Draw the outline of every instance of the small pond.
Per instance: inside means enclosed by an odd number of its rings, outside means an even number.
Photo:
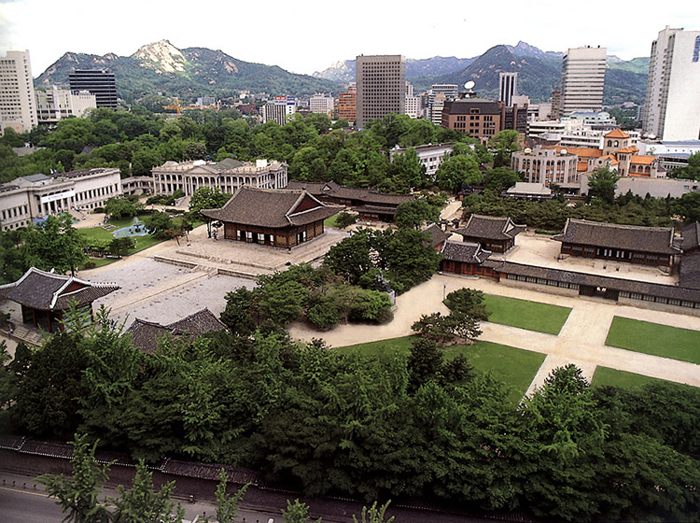
[[[112,232],[113,236],[117,238],[128,237],[140,236],[144,236],[148,234],[146,227],[141,223],[137,217],[133,224],[129,226],[118,229]]]

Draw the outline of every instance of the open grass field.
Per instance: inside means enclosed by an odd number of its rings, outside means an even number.
[[[495,378],[507,384],[511,388],[509,399],[514,405],[518,404],[524,395],[544,360],[546,355],[502,345],[478,340],[474,345],[457,345],[446,347],[444,351],[447,358],[453,358],[460,354],[464,355],[477,371],[486,372],[491,372]],[[365,355],[394,352],[409,353],[413,336],[408,336],[393,339],[343,347],[335,349],[337,352],[345,354],[356,352]]]
[[[571,308],[494,295],[485,294],[485,305],[491,313],[488,320],[490,322],[558,336],[571,311]]]
[[[606,345],[610,346],[663,357],[700,364],[700,331],[696,331],[625,318],[615,316],[608,334]]]
[[[675,383],[664,380],[600,366],[598,366],[592,380],[592,386],[596,387],[609,386],[614,386],[627,389],[654,383],[673,383],[679,387],[691,387],[688,385]]]

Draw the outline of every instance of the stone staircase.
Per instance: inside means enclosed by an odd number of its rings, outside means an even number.
[[[43,339],[42,331],[35,329],[30,329],[23,325],[13,324],[13,332],[11,338],[16,341],[21,341],[28,345],[37,346],[41,346]],[[6,328],[4,332],[7,337],[10,338],[9,333]]]

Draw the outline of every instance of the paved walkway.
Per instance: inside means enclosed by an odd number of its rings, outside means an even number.
[[[448,311],[442,302],[443,296],[459,288],[469,287],[493,294],[569,307],[573,310],[558,337],[487,322],[482,323],[482,340],[546,354],[546,359],[528,389],[528,394],[541,385],[554,368],[570,363],[576,364],[590,381],[598,365],[700,387],[700,365],[606,346],[607,333],[614,315],[700,331],[700,318],[696,317],[635,308],[601,300],[561,296],[512,287],[491,280],[442,274],[414,288],[397,299],[397,310],[394,320],[386,325],[368,326],[342,325],[323,335],[303,325],[295,324],[290,330],[292,336],[307,341],[321,337],[330,345],[336,347],[392,338],[412,334],[411,326],[423,314]]]

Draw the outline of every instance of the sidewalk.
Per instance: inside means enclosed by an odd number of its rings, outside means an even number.
[[[504,285],[491,280],[452,275],[440,274],[399,297],[394,320],[385,325],[372,326],[342,325],[324,334],[299,323],[290,327],[290,335],[309,343],[314,338],[322,338],[331,346],[337,347],[412,335],[411,326],[421,315],[436,312],[448,313],[448,309],[442,303],[443,296],[459,288],[468,287],[492,294],[563,306],[573,308],[559,336],[550,335],[487,322],[482,323],[482,340],[546,354],[547,358],[529,388],[528,394],[541,385],[554,368],[570,363],[576,364],[588,379],[592,378],[597,365],[700,387],[700,365],[606,346],[607,333],[614,315],[700,331],[700,317],[681,315],[631,307],[608,302],[548,294]]]

